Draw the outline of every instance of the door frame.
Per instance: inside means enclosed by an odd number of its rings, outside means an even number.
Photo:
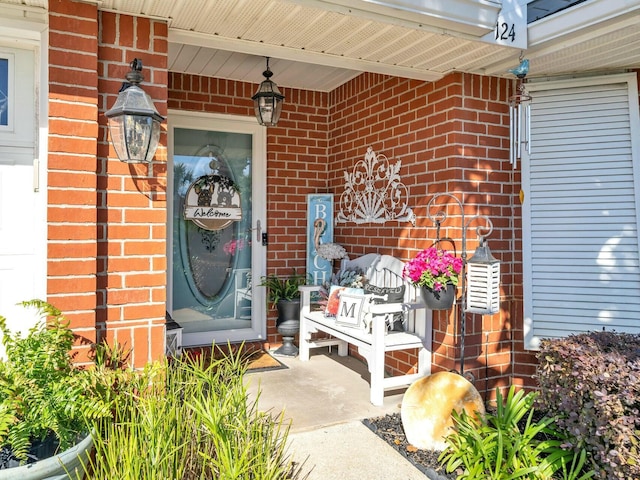
[[[167,170],[167,310],[171,315],[173,309],[172,291],[173,287],[173,173],[173,144],[175,128],[182,128],[248,134],[252,134],[252,235],[251,266],[253,282],[252,294],[251,329],[225,330],[183,335],[182,342],[185,347],[200,346],[211,346],[212,343],[221,344],[245,341],[266,341],[266,293],[264,288],[257,288],[259,278],[266,275],[266,246],[263,246],[261,235],[266,229],[266,175],[267,167],[266,128],[259,125],[253,117],[173,110],[169,109],[167,119],[168,147]]]
[[[0,129],[0,151],[7,166],[15,165],[14,161],[25,167],[30,166],[33,170],[32,180],[27,185],[34,197],[33,207],[28,213],[28,217],[33,224],[33,230],[30,236],[33,263],[21,266],[23,270],[27,267],[31,280],[28,289],[21,292],[19,297],[5,298],[5,302],[0,302],[0,315],[7,317],[7,325],[11,330],[25,332],[40,320],[38,315],[20,307],[17,302],[34,298],[47,300],[47,187],[48,140],[48,31],[46,27],[46,14],[34,14],[32,20],[16,23],[15,18],[16,9],[9,5],[0,5],[0,50],[14,56],[14,81],[15,85],[13,109],[24,114],[15,119],[12,125]],[[0,346],[0,353],[5,349]]]

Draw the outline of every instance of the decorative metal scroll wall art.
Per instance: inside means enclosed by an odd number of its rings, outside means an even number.
[[[345,190],[341,196],[339,204],[340,209],[336,217],[336,223],[343,223],[352,222],[357,224],[370,223],[384,224],[388,221],[409,221],[415,226],[416,216],[408,204],[408,189],[402,182],[399,173],[401,166],[400,160],[393,164],[382,154],[376,155],[372,148],[368,147],[364,159],[357,162],[351,173],[345,171]]]
[[[515,169],[517,167],[517,163],[522,157],[522,149],[525,148],[527,154],[531,154],[531,134],[530,130],[531,122],[531,102],[532,98],[525,89],[525,78],[528,72],[529,62],[527,59],[521,59],[521,64],[516,68],[509,71],[518,77],[516,94],[509,98],[510,126],[510,162]]]

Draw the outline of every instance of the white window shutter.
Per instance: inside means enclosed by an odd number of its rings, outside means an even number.
[[[540,338],[558,338],[569,334],[603,329],[624,332],[640,333],[640,260],[638,239],[639,171],[638,135],[639,131],[637,82],[634,74],[526,85],[533,98],[531,109],[531,153],[522,163],[524,199],[523,210],[523,249],[525,344],[527,348],[537,348]]]

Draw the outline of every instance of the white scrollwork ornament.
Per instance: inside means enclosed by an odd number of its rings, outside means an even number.
[[[408,189],[402,182],[399,173],[401,166],[401,159],[392,165],[383,154],[376,155],[372,148],[368,147],[364,159],[357,162],[351,173],[345,172],[345,190],[340,198],[340,208],[336,218],[337,223],[353,222],[357,224],[370,223],[382,224],[388,221],[409,221],[415,226],[416,216],[407,203],[408,197]]]

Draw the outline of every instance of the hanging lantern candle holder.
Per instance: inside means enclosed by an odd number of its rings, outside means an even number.
[[[466,263],[466,294],[465,307],[467,312],[482,314],[493,314],[499,311],[500,293],[500,262],[492,255],[486,242],[485,236],[480,236],[479,245],[473,255]]]

